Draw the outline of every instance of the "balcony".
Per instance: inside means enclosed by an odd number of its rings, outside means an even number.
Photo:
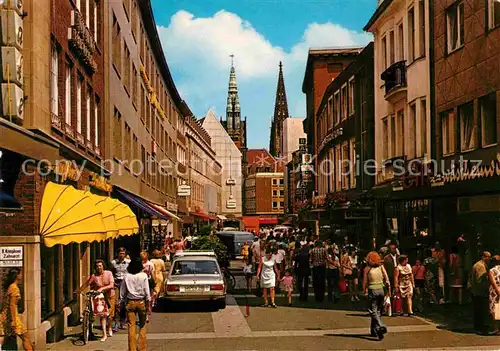
[[[405,60],[394,63],[381,74],[381,79],[385,81],[385,100],[393,100],[399,99],[401,94],[406,94],[407,87],[406,72],[406,61]]]

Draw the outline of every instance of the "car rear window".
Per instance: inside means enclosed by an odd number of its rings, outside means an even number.
[[[173,266],[172,273],[174,275],[199,274],[219,274],[219,271],[216,262],[211,260],[204,261],[198,260],[194,261],[185,260],[180,261],[176,261]]]

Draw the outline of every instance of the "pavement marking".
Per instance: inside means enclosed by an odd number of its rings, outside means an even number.
[[[233,337],[243,336],[252,332],[248,324],[235,299],[233,295],[228,295],[226,298],[227,305],[225,309],[217,311],[212,313],[212,318],[214,329],[215,335],[226,335]]]
[[[363,334],[368,335],[369,329],[368,324],[365,328],[351,328],[324,330],[300,330],[278,331],[258,331],[252,332],[249,327],[247,333],[240,329],[236,329],[236,332],[232,331],[225,333],[217,332],[217,327],[215,332],[185,333],[147,333],[148,340],[153,340],[206,339],[231,338],[239,337],[250,338],[275,337],[293,337],[326,336],[356,335]],[[388,327],[388,333],[404,333],[413,332],[436,331],[443,332],[431,325],[414,325],[412,326],[400,326]],[[112,337],[116,340],[127,340],[127,335],[121,334]]]

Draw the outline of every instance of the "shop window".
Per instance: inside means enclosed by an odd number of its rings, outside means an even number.
[[[492,145],[497,143],[497,124],[496,101],[496,93],[492,93],[485,96],[480,99],[481,130],[482,141],[482,147]]]
[[[442,151],[443,155],[447,155],[451,154],[455,152],[455,115],[453,111],[449,111],[441,114],[441,124],[442,146]]]
[[[447,41],[447,45],[448,53],[450,53],[464,45],[464,3],[462,2],[460,3],[456,3],[447,9],[446,14]]]
[[[500,26],[500,1],[496,0],[488,0],[488,18],[489,28],[492,29],[498,26]]]
[[[460,151],[466,151],[475,149],[477,145],[476,141],[477,131],[475,122],[474,117],[474,113],[473,102],[471,102],[458,107],[458,112],[460,124]]]

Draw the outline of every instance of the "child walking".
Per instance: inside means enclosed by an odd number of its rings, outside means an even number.
[[[288,306],[292,306],[292,296],[293,290],[294,280],[291,269],[287,269],[285,273],[285,275],[281,280],[286,291],[288,296]]]

